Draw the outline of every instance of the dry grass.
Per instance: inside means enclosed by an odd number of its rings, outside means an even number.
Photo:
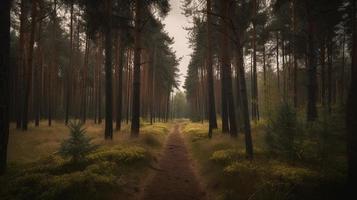
[[[245,153],[244,134],[239,134],[238,138],[233,138],[226,134],[222,134],[220,130],[215,130],[212,140],[207,137],[208,128],[208,123],[185,123],[184,132],[191,151],[198,164],[199,169],[199,173],[207,189],[210,199],[228,200],[243,199],[294,199],[293,196],[298,195],[297,199],[308,197],[307,199],[314,199],[316,194],[318,194],[322,188],[311,190],[311,188],[315,187],[321,183],[322,178],[326,179],[326,175],[319,171],[319,166],[315,166],[301,161],[291,162],[270,155],[266,147],[265,141],[264,122],[260,122],[256,124],[252,124],[252,135],[254,146],[254,160],[250,161],[245,158]],[[344,175],[340,175],[335,171],[328,174],[331,175],[331,183],[325,181],[323,184],[333,184],[338,187],[341,186],[338,182],[344,179]],[[298,191],[306,189],[306,194]]]
[[[48,128],[47,121],[41,121],[39,127],[35,127],[33,123],[30,123],[28,131],[24,132],[16,129],[14,124],[11,125],[8,149],[8,158],[11,164],[14,162],[19,163],[26,163],[35,161],[50,154],[55,153],[58,149],[62,141],[69,136],[69,131],[63,122],[53,122],[51,127]],[[130,125],[123,123],[121,131],[114,131],[113,141],[108,141],[104,140],[104,122],[101,124],[96,124],[92,121],[88,121],[85,125],[87,131],[87,135],[92,138],[93,143],[105,146],[121,145],[128,146],[134,144],[142,144],[151,139],[146,139],[150,137],[157,145],[158,146],[164,141],[165,135],[169,130],[171,124],[157,123],[153,125],[146,123],[142,123],[141,134],[138,138],[130,138]],[[151,148],[149,143],[147,148]]]

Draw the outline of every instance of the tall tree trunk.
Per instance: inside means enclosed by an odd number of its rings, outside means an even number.
[[[81,111],[82,117],[82,122],[85,123],[86,123],[87,110],[86,111],[87,105],[87,80],[88,68],[89,50],[89,39],[87,34],[86,32],[85,48],[83,68],[83,72],[82,89],[83,93],[81,99],[81,107],[82,113]]]
[[[22,129],[24,131],[26,131],[28,127],[28,116],[29,108],[28,110],[31,89],[32,77],[33,57],[33,53],[34,41],[36,24],[37,14],[37,0],[33,0],[32,3],[31,25],[30,38],[29,44],[28,48],[29,48],[28,52],[28,56],[26,66],[27,64],[27,71],[25,68],[26,74],[26,80],[24,81],[25,85],[24,88],[25,90],[23,110]]]
[[[140,123],[140,76],[141,54],[141,39],[142,25],[141,21],[142,9],[142,1],[140,0],[135,0],[135,17],[134,38],[134,65],[133,86],[133,91],[132,110],[131,131],[131,135],[135,137],[139,135]]]
[[[98,68],[98,89],[97,93],[98,97],[97,96],[98,100],[98,117],[97,115],[98,120],[98,124],[101,124],[102,122],[102,73],[103,55],[103,47],[102,42],[103,44],[103,39],[102,35],[100,35],[99,40],[99,55],[98,63],[99,61]]]
[[[308,37],[308,45],[309,49],[308,54],[308,75],[307,104],[307,121],[311,122],[316,120],[317,118],[316,96],[317,87],[316,68],[317,63],[316,65],[315,45],[314,47],[315,39],[315,34],[316,24],[313,14],[311,13],[311,9],[310,5],[307,0],[306,1],[306,5],[308,21],[308,31],[307,29]]]
[[[48,125],[51,126],[52,124],[52,100],[53,96],[52,91],[54,89],[53,84],[53,76],[55,76],[55,74],[53,72],[55,69],[57,58],[57,51],[55,47],[56,47],[56,26],[57,8],[57,0],[54,0],[54,8],[52,18],[52,40],[54,47],[53,45],[52,56],[52,62],[50,66],[49,73],[49,79],[48,86],[49,90],[48,97]]]
[[[238,64],[239,76],[238,78],[240,83],[240,87],[241,107],[243,115],[243,117],[245,140],[246,154],[249,159],[253,159],[253,146],[251,134],[251,129],[249,113],[247,90],[245,76],[245,75],[242,46],[241,45],[239,36],[237,36],[238,38],[237,52],[238,58]]]
[[[222,68],[224,77],[223,78],[223,83],[225,83],[225,87],[222,93],[225,93],[226,98],[227,108],[229,120],[229,131],[231,136],[237,136],[237,130],[235,114],[234,101],[233,93],[232,88],[231,65],[230,57],[228,52],[229,46],[228,26],[229,14],[229,3],[228,1],[224,1],[222,6],[222,14],[223,18],[222,23],[222,45],[221,47],[223,52],[222,53]]]
[[[276,37],[276,62],[277,76],[278,90],[280,95],[280,75],[279,60],[279,33],[277,30]]]
[[[70,57],[69,66],[67,66],[66,71],[66,99],[65,118],[65,124],[67,125],[69,120],[70,104],[70,95],[71,89],[70,91],[71,83],[71,71],[73,63],[73,23],[74,13],[73,15],[74,8],[74,4],[72,0],[71,4],[70,15]]]
[[[41,36],[42,28],[42,21],[39,21],[38,28],[38,36],[36,44],[37,43],[38,44],[37,51],[37,60],[34,72],[34,85],[35,83],[34,88],[35,89],[34,94],[34,101],[35,121],[35,126],[37,127],[39,126],[41,111],[42,99],[43,98],[40,98],[45,96],[39,92],[44,88],[43,82],[41,80],[41,75],[44,71],[43,65],[42,63],[43,59],[42,50],[42,40]]]
[[[112,75],[112,19],[111,21],[112,13],[112,4],[111,0],[106,0],[106,5],[107,22],[105,32],[105,60],[106,82],[106,104],[105,131],[105,139],[109,139],[112,140],[113,138],[113,121],[112,117],[113,113],[113,102]]]
[[[351,82],[347,101],[346,110],[346,123],[347,139],[348,165],[348,183],[350,195],[355,193],[355,188],[357,177],[357,133],[357,103],[356,105],[357,99],[357,30],[356,7],[356,1],[351,0],[352,10],[351,14],[352,22],[352,50],[351,55],[352,59],[351,66]]]
[[[266,52],[265,45],[263,45],[263,82],[264,98],[264,107],[267,108],[267,81],[266,66]]]
[[[298,103],[298,69],[297,54],[296,50],[297,46],[296,33],[297,35],[297,8],[296,4],[297,0],[293,0],[293,39],[293,66],[294,64],[293,81],[294,88],[293,97],[293,101],[295,109],[297,109]]]
[[[123,84],[123,70],[124,48],[122,42],[121,35],[119,35],[117,47],[119,48],[118,51],[119,56],[117,68],[118,70],[118,79],[117,98],[117,106],[116,125],[116,130],[119,131],[120,131],[121,127],[122,116],[122,112],[123,90],[122,92]]]
[[[254,17],[253,22],[253,42],[252,40],[253,46],[253,81],[252,83],[253,87],[252,102],[253,110],[252,117],[254,121],[255,121],[259,120],[259,116],[258,95],[258,90],[257,71],[257,64],[256,45],[256,21],[257,11],[258,7],[257,0],[254,0],[253,3],[253,13]]]
[[[326,52],[325,43],[325,39],[323,39],[322,42],[320,50],[321,52],[320,56],[321,64],[321,97],[321,103],[323,107],[325,106],[326,102],[326,87],[325,80],[326,82],[325,74],[326,58],[325,54]]]
[[[9,134],[9,110],[10,84],[9,74],[10,70],[10,16],[11,0],[5,0],[0,3],[0,41],[1,45],[0,52],[0,89],[1,93],[0,98],[0,175],[4,174],[6,169],[7,159],[7,149]]]
[[[16,125],[17,129],[20,129],[22,125],[23,106],[24,88],[26,64],[25,49],[25,34],[26,28],[25,28],[28,24],[26,19],[28,10],[26,5],[25,4],[26,0],[21,0],[21,6],[20,22],[19,45],[19,49],[18,53],[19,57],[18,62],[19,60],[18,67],[18,77],[19,83],[18,81],[17,102],[17,106],[16,110],[17,114],[17,118]]]
[[[327,102],[328,112],[331,113],[332,94],[332,42],[330,39],[328,46],[328,60],[327,77],[327,93],[328,91]]]
[[[154,99],[155,95],[155,71],[157,56],[157,49],[155,45],[153,52],[154,50],[153,60],[151,70],[151,100],[150,105],[150,124],[153,124],[153,121],[155,121],[155,113],[154,115],[155,109],[155,103]]]
[[[216,113],[215,106],[214,85],[213,78],[213,74],[212,53],[212,38],[211,31],[212,33],[211,26],[211,0],[207,0],[207,71],[208,97],[208,101],[209,113],[208,111],[209,117],[209,131],[208,135],[210,139],[212,136],[212,129],[218,128],[217,127]]]
[[[342,58],[341,75],[340,93],[340,104],[343,105],[344,105],[345,101],[345,50],[346,36],[344,32],[343,34],[342,51]]]

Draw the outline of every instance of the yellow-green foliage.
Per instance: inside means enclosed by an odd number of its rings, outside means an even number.
[[[67,159],[61,158],[57,153],[61,142],[68,137],[68,128],[61,123],[53,122],[52,127],[48,127],[45,121],[41,121],[39,129],[30,124],[28,133],[19,132],[12,124],[10,135],[9,148],[9,159],[11,163],[9,167],[9,172],[4,176],[0,177],[0,200],[24,199],[25,200],[50,199],[113,199],[113,195],[126,191],[128,182],[133,186],[137,187],[148,169],[149,164],[151,160],[159,150],[170,128],[171,124],[158,123],[153,125],[147,123],[143,123],[139,137],[135,138],[130,138],[130,125],[123,124],[122,130],[115,132],[113,141],[108,141],[104,140],[104,124],[99,125],[89,122],[86,125],[87,135],[92,138],[93,143],[100,146],[94,152],[90,152],[84,159],[76,163],[71,162]]]
[[[104,196],[101,196],[102,192],[116,188],[116,189],[120,189],[115,173],[117,167],[115,163],[106,161],[90,165],[82,171],[76,171],[57,175],[49,172],[40,172],[32,173],[26,172],[12,179],[9,184],[9,192],[3,196],[6,199],[73,199],[82,199],[87,198],[96,199],[100,199]]]
[[[144,148],[136,146],[132,146],[134,147],[120,148],[119,146],[119,149],[115,148],[109,149],[110,150],[100,151],[96,152],[88,156],[89,161],[108,160],[113,161],[119,163],[131,163],[139,161],[142,161],[148,158],[148,153]]]
[[[168,125],[164,123],[158,123],[151,125],[147,124],[149,125],[143,125],[141,129],[141,133],[144,134],[149,134],[160,135],[164,135],[168,133],[169,129],[168,130]]]
[[[228,163],[233,161],[238,158],[241,154],[238,150],[234,149],[226,149],[224,150],[219,150],[214,152],[210,158],[210,160],[211,160],[218,163]]]
[[[223,171],[227,174],[230,175],[242,173],[240,174],[246,174],[255,173],[258,167],[253,164],[248,162],[245,162],[235,161],[233,162],[225,167],[224,167]]]
[[[182,131],[186,134],[190,136],[193,142],[194,141],[195,141],[209,137],[208,136],[208,124],[206,123],[189,123],[185,125]]]

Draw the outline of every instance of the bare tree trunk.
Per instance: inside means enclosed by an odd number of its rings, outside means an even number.
[[[117,47],[119,48],[118,51],[119,56],[118,63],[118,79],[117,98],[117,107],[116,126],[116,130],[120,131],[121,127],[122,116],[122,112],[123,90],[122,92],[123,84],[123,66],[124,52],[124,48],[121,41],[121,35],[119,35],[118,42],[119,43]]]
[[[280,95],[280,78],[279,74],[280,76],[279,61],[279,32],[277,32],[276,35],[276,65],[277,73],[278,89]]]
[[[24,87],[25,91],[24,100],[22,126],[22,131],[26,131],[28,127],[28,116],[29,108],[28,110],[31,89],[32,77],[33,57],[33,53],[34,41],[36,24],[37,14],[37,0],[33,0],[32,4],[31,25],[30,37],[29,46],[27,62],[27,67],[26,76],[26,80],[24,80],[25,85]]]
[[[71,89],[70,91],[71,81],[71,71],[73,63],[73,20],[74,16],[73,12],[74,8],[73,2],[71,3],[70,20],[70,63],[68,67],[67,65],[66,72],[66,99],[65,118],[65,122],[66,126],[68,124],[70,108],[70,95]]]
[[[110,0],[106,0],[106,4],[107,23],[105,29],[105,64],[106,82],[105,101],[106,107],[105,112],[106,110],[105,123],[105,139],[113,140],[113,121],[112,117],[113,113],[112,107],[113,109],[113,98],[112,77],[112,19],[111,21],[112,13],[112,1]]]
[[[325,55],[326,51],[325,44],[325,40],[323,39],[320,50],[321,52],[320,56],[321,64],[321,96],[321,103],[323,107],[325,106],[326,102],[326,88],[325,79],[326,81],[325,75],[325,71],[326,59]]]
[[[240,91],[241,103],[242,107],[241,107],[243,115],[244,125],[245,140],[246,152],[247,156],[249,159],[253,159],[253,146],[251,134],[251,130],[249,112],[248,103],[247,90],[245,77],[245,73],[243,59],[243,54],[242,47],[240,43],[240,38],[238,35],[238,42],[239,42],[237,47],[238,63],[239,77],[238,77],[240,84]]]
[[[347,139],[348,165],[348,187],[350,194],[354,194],[357,177],[357,133],[357,103],[356,105],[357,99],[357,31],[356,8],[356,1],[351,0],[352,10],[351,15],[352,13],[352,50],[351,55],[352,59],[351,66],[351,82],[347,101],[346,110],[346,123]]]
[[[225,88],[223,88],[222,93],[225,93],[229,123],[229,131],[231,136],[237,136],[237,130],[235,114],[234,100],[232,88],[231,65],[229,53],[228,51],[229,47],[228,25],[229,15],[229,10],[228,6],[229,2],[228,1],[224,1],[222,6],[222,14],[223,18],[222,23],[222,45],[221,47],[223,52],[222,53],[222,61],[223,79],[223,83],[225,83]]]
[[[316,96],[317,87],[316,68],[316,61],[315,48],[314,46],[316,23],[310,9],[311,9],[309,4],[306,0],[306,5],[308,21],[308,44],[309,48],[308,55],[308,77],[307,108],[307,121],[311,122],[316,120],[317,118]]]
[[[5,0],[1,3],[0,10],[0,41],[1,45],[0,52],[0,89],[1,93],[0,98],[0,175],[4,174],[6,169],[7,161],[7,149],[9,134],[9,110],[10,84],[9,75],[10,69],[10,16],[11,0]]]
[[[327,100],[328,112],[331,113],[332,93],[332,42],[330,39],[328,46],[328,60],[327,77],[327,88],[328,96]]]
[[[49,89],[48,100],[48,125],[51,126],[52,124],[52,95],[53,97],[52,90],[54,89],[52,81],[53,81],[53,76],[55,76],[55,74],[53,72],[55,65],[56,67],[57,57],[57,51],[55,47],[56,45],[56,26],[57,8],[57,0],[54,0],[54,9],[52,17],[52,40],[54,47],[53,46],[52,57],[52,62],[50,66],[49,73],[49,81],[48,85]]]
[[[139,135],[140,123],[140,76],[141,54],[141,26],[142,4],[141,0],[135,0],[135,18],[134,39],[134,66],[133,87],[132,113],[131,134],[132,136],[136,137]]]
[[[82,122],[85,123],[86,123],[86,118],[87,112],[86,108],[87,108],[87,78],[88,69],[89,45],[89,39],[87,34],[86,32],[85,48],[83,68],[83,72],[82,89],[83,93],[81,99],[81,107],[82,113],[81,111],[82,117]]]
[[[211,26],[211,0],[207,0],[207,49],[207,71],[208,97],[208,101],[209,113],[208,111],[209,117],[209,131],[208,135],[210,139],[212,136],[212,129],[213,129],[217,128],[217,124],[215,106],[214,84],[213,79],[213,74],[212,53],[212,45],[211,40],[212,42],[212,38],[211,31],[212,33]]]

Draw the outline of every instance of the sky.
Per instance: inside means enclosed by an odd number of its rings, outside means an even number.
[[[187,18],[182,14],[181,5],[181,0],[170,0],[171,10],[163,21],[165,25],[165,29],[169,34],[169,36],[174,38],[174,43],[172,47],[176,53],[177,58],[182,57],[182,59],[179,65],[180,75],[179,79],[180,83],[180,90],[183,90],[183,86],[187,70],[188,65],[190,60],[190,55],[192,51],[189,47],[187,35],[189,33],[183,28],[189,26],[189,22]]]

